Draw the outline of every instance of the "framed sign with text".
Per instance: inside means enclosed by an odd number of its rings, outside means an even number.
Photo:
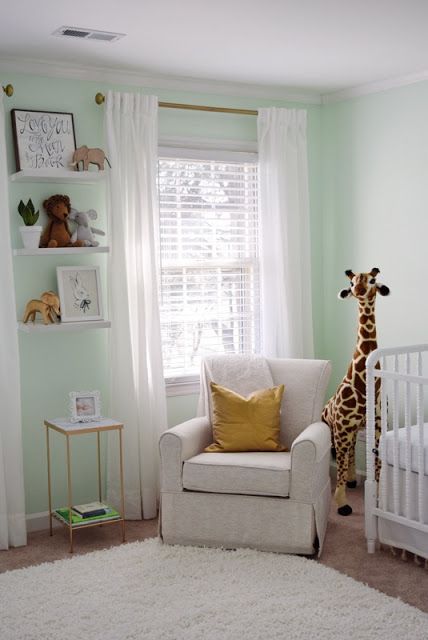
[[[28,169],[70,169],[73,154],[76,148],[73,114],[30,110],[12,109],[11,113],[17,171]]]

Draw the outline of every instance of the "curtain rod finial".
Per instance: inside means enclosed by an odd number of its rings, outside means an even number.
[[[4,92],[5,93],[7,97],[11,97],[14,93],[14,88],[12,84],[7,84],[7,85],[2,87]]]
[[[103,104],[105,101],[105,96],[101,93],[100,92],[96,94],[95,99],[96,104],[99,105]]]

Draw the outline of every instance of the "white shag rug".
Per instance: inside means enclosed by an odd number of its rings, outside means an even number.
[[[428,640],[428,614],[376,591],[314,561],[295,556],[266,553],[250,550],[227,551],[216,549],[166,546],[155,538],[50,563],[0,574],[0,639],[5,640],[44,640],[68,638],[87,638],[93,640],[270,640],[274,639],[359,640]]]

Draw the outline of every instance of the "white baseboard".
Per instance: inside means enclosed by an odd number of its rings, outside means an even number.
[[[49,516],[48,511],[25,515],[26,519],[27,533],[45,530],[49,530]],[[61,526],[57,520],[53,518],[53,527],[56,528]]]

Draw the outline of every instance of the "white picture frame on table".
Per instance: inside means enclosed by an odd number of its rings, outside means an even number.
[[[70,423],[85,423],[99,420],[102,418],[101,413],[101,407],[100,392],[95,390],[96,391],[73,391],[69,393]]]
[[[99,266],[82,266],[70,267],[57,267],[57,277],[60,302],[61,322],[87,322],[104,320]]]

